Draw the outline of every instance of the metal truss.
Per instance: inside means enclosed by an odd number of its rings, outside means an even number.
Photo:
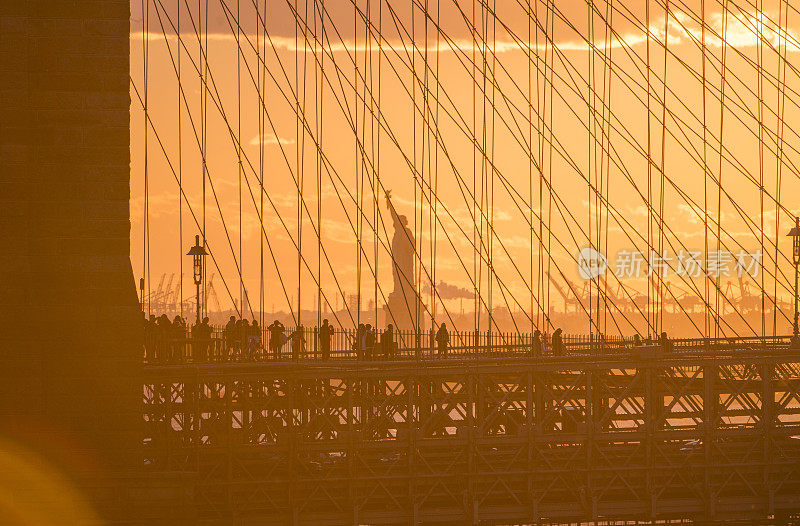
[[[535,358],[428,361],[422,365],[400,361],[323,364],[249,364],[161,366],[147,368],[144,390],[144,414],[147,430],[145,458],[151,470],[193,472],[194,497],[199,517],[281,524],[414,524],[428,522],[507,524],[602,520],[667,521],[782,520],[800,511],[800,355],[795,352],[744,352],[716,356]]]

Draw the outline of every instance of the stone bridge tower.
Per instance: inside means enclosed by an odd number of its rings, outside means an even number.
[[[0,2],[0,321],[0,440],[25,446],[68,475],[101,471],[133,461],[141,395],[135,384],[141,350],[141,329],[136,291],[129,258],[129,141],[129,0],[17,0]]]

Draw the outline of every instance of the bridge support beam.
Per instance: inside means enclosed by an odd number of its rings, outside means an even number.
[[[168,451],[164,444],[187,444],[186,431],[164,428],[153,439],[153,457],[169,455],[201,470],[195,491],[205,513],[239,513],[279,524],[292,523],[479,523],[490,519],[515,523],[566,523],[606,519],[638,521],[680,519],[708,522],[733,518],[757,521],[800,511],[800,465],[793,436],[800,434],[793,394],[800,391],[800,355],[734,356],[689,361],[686,357],[559,360],[436,360],[418,368],[412,361],[362,364],[344,362],[328,366],[293,364],[242,364],[151,368],[146,393],[157,393],[160,385],[197,384],[198,393],[210,391],[223,379],[284,386],[268,395],[247,402],[254,414],[273,411],[270,435],[257,442],[224,441],[231,451],[221,456],[218,437],[231,435],[231,429],[209,429],[208,440],[183,451]],[[188,409],[154,396],[147,404],[167,421]],[[220,410],[219,400],[201,398],[200,405],[187,408],[199,415]],[[215,475],[228,471],[232,491],[224,496]],[[332,419],[308,419],[300,415],[329,409]],[[239,412],[242,396],[236,396],[225,410]],[[319,385],[338,386],[329,397]]]

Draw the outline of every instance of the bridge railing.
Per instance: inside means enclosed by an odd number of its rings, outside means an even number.
[[[285,329],[278,345],[270,345],[270,334],[265,330],[225,331],[224,327],[212,327],[210,338],[192,338],[192,329],[161,330],[157,327],[149,327],[145,332],[144,361],[151,364],[289,361],[356,360],[367,361],[448,358],[470,359],[499,357],[547,357],[556,355],[550,334],[543,335],[540,345],[534,350],[534,336],[529,333],[486,331],[450,331],[448,343],[443,354],[437,347],[434,332],[394,331],[392,347],[381,344],[379,332],[375,334],[374,343],[361,339],[361,344],[357,344],[357,331],[349,329],[334,329],[327,358],[323,354],[318,329],[305,327],[298,335],[295,327]],[[770,350],[788,347],[790,340],[789,336],[762,337],[681,338],[671,339],[665,347],[658,341],[635,341],[629,337],[594,335],[562,335],[564,356],[597,355],[628,353],[716,353]]]

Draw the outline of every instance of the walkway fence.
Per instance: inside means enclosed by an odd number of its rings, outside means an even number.
[[[317,328],[303,328],[301,343],[293,354],[293,339],[289,337],[295,332],[295,328],[287,328],[277,352],[269,348],[269,335],[266,329],[254,333],[251,326],[245,334],[229,334],[226,339],[224,327],[213,327],[210,340],[192,338],[190,328],[177,334],[175,330],[162,330],[158,326],[146,329],[143,357],[148,364],[288,361],[314,361],[323,359]],[[554,356],[551,333],[542,335],[542,346],[533,350],[533,335],[529,333],[482,331],[451,331],[445,357],[438,354],[433,332],[394,331],[394,345],[388,352],[380,344],[380,333],[375,333],[376,346],[360,348],[356,344],[356,331],[351,329],[334,329],[331,339],[329,360],[406,360],[430,358],[442,358],[541,357]],[[738,337],[679,339],[670,339],[668,348],[664,350],[658,341],[643,340],[636,342],[631,338],[597,335],[565,335],[562,338],[565,356],[598,355],[635,352],[646,353],[670,352],[676,354],[706,352],[740,352],[787,348],[792,340],[790,336],[762,337]]]

